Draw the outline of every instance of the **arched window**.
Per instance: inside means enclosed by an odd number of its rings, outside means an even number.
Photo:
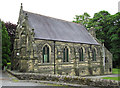
[[[92,60],[95,61],[96,61],[96,50],[94,48],[92,51]]]
[[[43,48],[43,63],[49,63],[49,48],[46,44]]]
[[[109,71],[112,72],[112,68],[109,68]]]
[[[68,48],[66,46],[63,51],[63,62],[68,62],[69,55],[68,50]]]
[[[90,49],[88,47],[88,58],[90,58]]]
[[[109,58],[105,57],[105,63],[108,63],[108,59]]]
[[[83,56],[83,48],[80,48],[79,51],[79,61],[83,61],[84,57]]]

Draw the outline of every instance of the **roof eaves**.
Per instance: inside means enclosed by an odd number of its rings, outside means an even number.
[[[96,43],[84,43],[75,41],[71,41],[61,40],[57,40],[49,39],[37,38],[36,37],[33,39],[38,40],[42,40],[55,41],[62,42],[75,43],[85,44],[92,45],[101,45],[98,43],[94,44]]]

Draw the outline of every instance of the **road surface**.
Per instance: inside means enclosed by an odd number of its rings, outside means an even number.
[[[53,86],[41,83],[27,82],[21,81],[19,80],[15,77],[11,75],[6,72],[0,72],[0,88],[3,87],[1,88],[56,88],[54,87]],[[12,87],[7,87],[7,86],[11,86]],[[17,86],[18,87],[16,87],[16,86]],[[21,86],[22,86],[23,87],[21,87]]]
[[[108,75],[96,76],[86,76],[86,78],[96,78],[109,77],[120,77],[120,74],[110,74],[112,75]]]

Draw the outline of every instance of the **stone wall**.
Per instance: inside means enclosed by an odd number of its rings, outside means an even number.
[[[55,45],[55,58],[56,62],[55,60],[56,67],[55,65],[56,74],[67,75],[82,75],[80,76],[87,75],[91,75],[88,70],[89,64],[90,63],[91,63],[90,68],[92,69],[93,73],[92,75],[97,75],[101,73],[101,69],[102,63],[101,65],[102,57],[98,54],[102,51],[100,51],[100,46],[90,45],[92,46],[85,44],[68,43],[66,42],[56,42]],[[41,40],[35,40],[36,47],[34,53],[35,53],[37,58],[35,63],[34,59],[33,61],[34,65],[32,66],[34,66],[32,71],[42,73],[48,73],[53,74],[54,72],[54,43],[53,41]],[[48,45],[50,49],[49,61],[51,62],[47,63],[43,63],[43,59],[42,55],[43,51],[43,46],[46,46],[44,45]],[[69,62],[63,62],[63,50],[65,46],[67,46],[69,50]],[[92,53],[90,50],[90,59],[88,56],[88,50],[91,48],[89,47],[94,48],[96,48],[96,61],[92,61]],[[79,57],[78,48],[79,50],[82,46],[83,50],[83,52],[84,60],[83,61],[79,61]],[[75,49],[75,53],[74,51]]]
[[[79,44],[75,43],[61,42],[56,41],[58,42],[55,42],[55,74],[66,75],[75,75],[79,76],[92,75],[100,75],[104,74],[103,59],[101,46],[97,45]],[[54,74],[54,43],[53,41],[43,40],[35,40],[35,44],[33,48],[34,52],[32,56],[34,58],[32,58],[25,56],[25,58],[20,58],[18,61],[19,67],[18,65],[18,70],[23,72],[36,72],[43,73]],[[43,63],[43,48],[45,45],[49,46],[49,63]],[[63,50],[65,46],[67,46],[69,50],[69,61],[67,62],[63,62]],[[79,55],[78,50],[82,47],[83,49],[83,53],[84,59],[83,61],[79,61]],[[107,66],[105,70],[105,74],[111,74],[112,72],[112,71],[108,71],[110,66],[113,66],[110,64],[111,62],[106,65]],[[92,49],[94,49],[95,47],[96,53],[96,61],[93,61],[92,58]],[[109,59],[111,59],[110,57]],[[110,69],[112,70],[112,68]]]
[[[105,59],[105,69],[104,67],[105,71],[105,75],[106,74],[110,72],[112,72],[112,61],[111,57],[112,59],[112,55],[104,46],[105,52],[105,56],[106,54]]]
[[[18,78],[18,79],[23,80],[42,80],[53,81],[62,82],[75,84],[86,85],[90,86],[94,86],[102,88],[112,88],[110,87],[114,88],[118,88],[118,87],[120,84],[120,82],[118,81],[111,80],[99,79],[95,79],[94,77],[94,79],[82,77],[77,76],[73,76],[59,75],[46,74],[32,73],[16,73],[12,71],[8,70],[7,71]]]
[[[55,65],[56,74],[67,75],[76,75],[80,76],[89,75],[97,75],[104,74],[103,67],[103,62],[102,51],[101,46],[97,45],[80,44],[76,43],[60,42],[56,41],[58,42],[55,42],[55,61],[56,67]],[[48,73],[53,74],[54,72],[54,43],[53,41],[43,40],[35,40],[35,42],[36,48],[34,52],[37,55],[35,56],[39,59],[36,59],[35,68],[33,68],[34,73],[35,72],[44,73]],[[43,46],[46,46],[44,45],[48,45],[50,49],[50,53],[49,58],[50,56],[50,62],[48,63],[43,63],[43,59],[42,55],[43,51]],[[69,62],[63,62],[63,50],[65,46],[67,46],[69,50]],[[84,61],[83,59],[83,61],[79,61],[79,57],[78,48],[79,50],[82,46],[83,50]],[[96,50],[96,61],[92,61],[92,49],[95,48]],[[107,74],[111,74],[111,72],[106,72]],[[91,74],[90,72],[89,70],[91,70]]]

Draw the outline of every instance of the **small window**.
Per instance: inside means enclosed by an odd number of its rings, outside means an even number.
[[[105,63],[109,62],[108,61],[108,58],[106,56],[105,58]]]
[[[83,49],[81,47],[79,50],[79,61],[83,61]]]
[[[90,58],[90,51],[88,49],[88,58]]]
[[[63,51],[63,62],[68,62],[69,60],[68,61],[69,55],[68,48],[66,46]]]
[[[110,67],[109,69],[110,73],[112,70]]]

